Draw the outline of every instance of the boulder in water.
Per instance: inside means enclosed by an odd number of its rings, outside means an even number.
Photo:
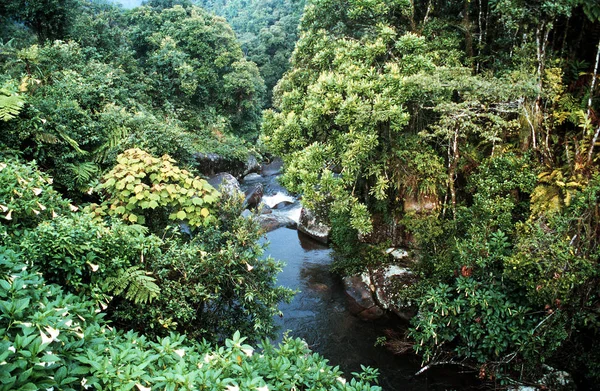
[[[265,232],[269,232],[283,227],[295,229],[297,225],[295,221],[285,216],[273,214],[264,214],[257,217],[257,219],[261,227]]]
[[[271,176],[280,174],[282,170],[283,166],[283,161],[279,158],[275,158],[271,163],[263,165],[261,169],[261,174],[264,176]]]
[[[350,311],[354,314],[363,319],[373,320],[384,316],[387,311],[391,312],[403,319],[408,320],[414,316],[415,310],[411,302],[405,301],[397,294],[416,282],[416,277],[411,270],[405,267],[397,265],[387,265],[385,266],[356,275],[344,278],[343,281],[349,301]]]
[[[374,299],[371,291],[369,277],[367,273],[343,278],[346,294],[349,300],[349,308],[350,312],[362,319],[369,320],[375,320],[380,318],[386,313],[377,304]]]
[[[261,170],[261,166],[254,155],[249,155],[246,162],[245,169],[243,173],[243,175],[247,175],[251,173],[256,173],[260,171]]]
[[[391,311],[404,320],[408,320],[414,316],[415,312],[411,302],[404,301],[402,297],[398,297],[398,293],[412,285],[416,282],[416,277],[410,269],[396,265],[388,265],[372,271],[370,274],[370,280],[372,284],[372,291],[378,304],[382,309]]]
[[[327,244],[329,240],[330,227],[320,221],[314,213],[306,208],[302,208],[301,212],[298,226],[298,230],[318,241]]]
[[[264,190],[262,183],[258,183],[246,191],[245,194],[244,207],[248,208],[252,208],[257,207],[260,203],[262,199]]]
[[[260,215],[270,214],[272,213],[272,209],[263,201],[261,201],[261,202],[257,207],[257,213]]]
[[[262,179],[262,176],[256,173],[251,173],[249,174],[245,175],[242,181],[244,183],[250,183],[254,182],[259,181]]]
[[[208,183],[214,187],[222,193],[232,196],[236,195],[241,192],[240,185],[236,178],[232,175],[225,172],[221,172],[208,179]]]
[[[290,205],[292,205],[295,203],[291,201],[284,200],[271,207],[271,209],[275,209],[277,210],[285,208]]]

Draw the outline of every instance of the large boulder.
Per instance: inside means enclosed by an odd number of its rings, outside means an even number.
[[[264,176],[268,176],[279,175],[282,171],[283,165],[283,161],[279,158],[275,158],[271,163],[265,164],[262,166],[261,171],[261,175]]]
[[[399,293],[411,286],[416,282],[416,277],[409,268],[396,265],[388,265],[372,271],[370,274],[371,288],[376,301],[381,308],[392,312],[404,320],[408,320],[415,315],[415,310],[413,304],[409,301],[404,300]]]
[[[287,207],[294,204],[294,202],[292,201],[284,200],[272,206],[271,209],[279,210]]]
[[[346,277],[343,280],[346,294],[348,298],[349,309],[351,313],[364,320],[377,320],[385,315],[384,311],[375,301],[370,286],[370,279],[368,273],[363,273],[363,274]]]
[[[285,227],[287,228],[296,229],[297,223],[291,219],[285,216],[274,214],[263,214],[256,218],[259,223],[261,227],[265,232],[269,232],[279,228]]]
[[[415,310],[413,303],[403,299],[401,292],[416,282],[416,277],[409,268],[405,266],[408,261],[408,253],[400,249],[391,249],[387,252],[399,262],[370,270],[360,274],[344,278],[343,281],[349,301],[349,308],[352,313],[363,319],[372,320],[383,317],[386,313],[391,312],[403,319],[408,320],[414,316]]]
[[[246,175],[245,175],[243,179],[242,178],[242,183],[247,184],[259,181],[263,179],[262,176],[256,173],[250,173]]]
[[[258,161],[254,155],[249,155],[246,161],[245,169],[242,175],[246,176],[251,173],[256,173],[260,172],[261,168],[261,166]]]
[[[320,220],[313,212],[305,208],[302,208],[300,215],[298,226],[298,230],[303,233],[322,243],[327,244],[329,240],[329,236],[331,228]]]
[[[206,153],[198,152],[193,155],[195,163],[195,167],[203,174],[209,177],[213,176],[221,172],[227,172],[236,177],[241,177],[245,170],[246,165],[243,161],[229,159],[215,153]]]
[[[226,172],[222,172],[213,176],[208,179],[208,183],[214,187],[222,193],[232,196],[236,195],[241,192],[240,185],[236,178],[232,175]]]
[[[257,214],[262,215],[268,214],[272,214],[273,213],[271,208],[263,201],[261,201],[259,205],[256,208]]]
[[[244,208],[253,208],[257,207],[260,203],[263,197],[264,189],[262,183],[257,183],[246,191],[245,193]]]

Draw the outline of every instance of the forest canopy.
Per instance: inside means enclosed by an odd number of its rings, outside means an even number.
[[[281,156],[285,164],[281,182],[319,219],[330,225],[337,271],[352,275],[390,262],[382,249],[405,246],[415,255],[410,268],[417,282],[392,292],[397,301],[413,303],[414,316],[404,338],[387,341],[388,347],[420,353],[425,368],[449,363],[470,369],[492,385],[536,384],[548,365],[571,372],[581,388],[597,384],[600,374],[600,267],[600,94],[600,6],[596,0],[233,0],[151,0],[131,10],[97,0],[9,0],[0,5],[0,390],[96,387],[148,388],[277,389],[378,389],[371,369],[346,382],[321,357],[311,355],[302,341],[286,339],[278,349],[264,342],[259,356],[249,344],[273,335],[278,303],[290,299],[292,292],[277,285],[280,262],[263,256],[262,233],[255,219],[241,217],[243,205],[239,195],[221,193],[206,182],[201,157],[214,153],[231,164],[244,166],[249,157]],[[129,369],[114,376],[120,364]]]
[[[495,380],[507,374],[527,382],[540,378],[541,363],[549,362],[596,383],[599,374],[597,365],[599,225],[599,135],[598,62],[600,54],[600,6],[594,1],[547,0],[539,1],[398,1],[326,0],[308,2],[300,26],[300,37],[292,57],[292,66],[274,89],[274,108],[264,113],[262,140],[286,162],[283,181],[288,188],[303,195],[303,203],[332,224],[332,238],[341,255],[339,269],[354,273],[387,262],[368,245],[409,245],[414,249],[419,282],[408,291],[398,292],[400,300],[416,300],[416,313],[407,340],[428,364],[461,362],[479,372],[482,379]]]

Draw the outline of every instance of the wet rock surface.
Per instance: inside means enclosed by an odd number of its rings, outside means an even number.
[[[330,227],[320,221],[314,213],[306,208],[302,208],[300,215],[298,226],[298,230],[318,241],[322,243],[327,244],[329,240]]]
[[[254,155],[249,155],[246,161],[245,171],[244,169],[243,175],[246,176],[251,173],[256,173],[260,172],[261,168],[260,164]]]
[[[270,232],[277,229],[282,227],[296,229],[297,223],[293,220],[288,217],[280,215],[272,214],[265,214],[257,217],[257,221],[258,221],[262,229],[266,232]]]
[[[350,302],[350,311],[360,318],[369,320],[378,319],[391,312],[403,319],[408,320],[414,316],[414,310],[412,303],[404,301],[398,296],[398,292],[410,286],[416,282],[416,277],[410,269],[400,264],[392,264],[368,271],[361,274],[343,278],[345,290]],[[409,256],[403,249],[392,249],[389,254],[395,251],[399,261]]]
[[[351,313],[362,319],[369,320],[374,320],[383,317],[385,313],[381,307],[376,303],[373,296],[369,285],[370,283],[368,275],[362,274],[343,278],[345,292],[348,297],[348,307]]]
[[[241,193],[240,185],[238,181],[234,176],[230,174],[225,172],[221,172],[213,176],[208,179],[208,183],[214,187],[221,192],[232,196],[237,194],[238,192]]]
[[[278,210],[283,209],[289,206],[294,204],[294,202],[285,200],[283,201],[282,201],[271,207],[273,208],[270,209],[274,209]]]
[[[249,208],[254,208],[258,206],[263,198],[264,190],[262,183],[257,183],[245,191],[244,207]]]
[[[267,164],[263,164],[261,168],[261,172],[260,172],[262,176],[272,176],[281,174],[283,167],[283,163],[282,159],[276,157],[273,161]]]

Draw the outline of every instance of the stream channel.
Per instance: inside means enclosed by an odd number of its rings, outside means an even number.
[[[378,337],[383,336],[386,329],[397,327],[397,322],[383,321],[371,322],[358,319],[349,312],[343,284],[340,277],[329,271],[332,260],[332,249],[293,229],[282,227],[267,233],[265,240],[269,243],[264,255],[285,262],[283,270],[278,276],[278,284],[298,291],[290,303],[279,305],[284,317],[276,317],[276,323],[280,326],[279,341],[285,332],[291,337],[299,337],[305,340],[312,350],[326,357],[331,365],[340,367],[348,378],[351,372],[360,371],[361,364],[379,369],[379,384],[384,391],[443,390],[464,390],[470,388],[468,378],[450,370],[430,370],[419,376],[413,376],[420,368],[420,358],[411,354],[399,356],[393,354],[381,346],[375,346]],[[272,211],[272,215],[290,218],[298,222],[301,208],[298,201],[287,193],[285,189],[278,184],[276,175],[269,176],[263,170],[263,176],[253,175],[242,182],[242,190],[247,189],[260,182],[264,189],[263,202],[271,207],[288,200],[289,205]]]

